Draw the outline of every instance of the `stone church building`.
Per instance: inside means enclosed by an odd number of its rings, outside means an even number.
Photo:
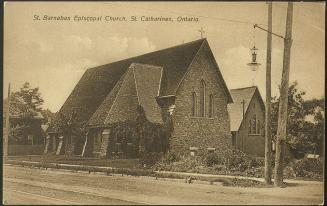
[[[265,141],[264,129],[265,113],[265,106],[259,91],[255,85],[251,87],[242,88],[234,89],[230,90],[234,103],[228,105],[228,110],[230,117],[232,137],[232,146],[237,149],[254,156],[264,157]]]
[[[134,57],[93,68],[87,70],[79,81],[58,113],[51,126],[47,143],[47,152],[55,151],[59,153],[76,154],[105,158],[118,157],[128,158],[137,156],[144,151],[151,152],[164,152],[169,151],[181,154],[186,154],[193,150],[200,153],[215,150],[222,151],[231,146],[232,142],[227,104],[232,103],[233,101],[213,54],[206,39],[201,39],[195,41]],[[83,128],[83,132],[74,132],[71,126]],[[62,148],[58,152],[58,145]]]

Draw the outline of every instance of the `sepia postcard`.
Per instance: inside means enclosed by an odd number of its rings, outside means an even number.
[[[231,2],[135,1],[131,2],[115,1],[7,1],[3,3],[4,13],[3,72],[3,173],[2,204],[7,205],[125,205],[129,204],[190,205],[324,205],[325,106],[325,2],[297,2],[247,1]]]

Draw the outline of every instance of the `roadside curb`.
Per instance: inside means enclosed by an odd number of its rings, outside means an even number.
[[[81,172],[86,173],[93,173],[102,174],[108,176],[131,175],[129,176],[152,178],[173,181],[179,181],[187,183],[206,184],[214,185],[218,184],[222,184],[222,183],[233,179],[237,179],[236,177],[210,176],[188,173],[182,173],[163,171],[158,171],[139,169],[130,169],[107,167],[90,166],[82,165],[78,165],[55,163],[47,163],[27,161],[20,161],[10,160],[5,163],[5,165],[11,165],[27,167],[41,169],[46,169],[44,170],[51,169],[65,171],[75,173]]]
[[[94,173],[101,173],[107,176],[120,175],[142,176],[149,177],[168,179],[185,179],[185,182],[190,181],[189,183],[194,181],[198,182],[203,182],[200,178],[208,178],[213,180],[204,180],[212,185],[215,178],[235,179],[250,180],[261,182],[264,182],[264,178],[248,177],[241,176],[223,175],[206,174],[196,173],[179,172],[165,171],[157,171],[141,169],[116,168],[112,167],[105,167],[82,165],[77,165],[57,163],[34,162],[32,161],[7,160],[3,165],[16,165],[25,167],[25,166],[34,168],[43,169],[48,169],[64,170],[77,173],[77,172]],[[318,184],[321,182],[317,181],[297,180],[286,179],[285,182],[290,182],[288,183],[297,182]]]

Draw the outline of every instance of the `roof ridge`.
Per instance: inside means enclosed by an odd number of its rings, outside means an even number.
[[[137,58],[154,53],[163,51],[176,48],[179,47],[185,46],[187,45],[194,44],[196,42],[205,41],[206,39],[207,38],[203,38],[201,39],[200,39],[185,43],[169,47],[162,49],[157,50],[150,52],[139,55],[126,58],[118,60],[119,61],[114,61],[110,63],[100,65],[90,68],[89,68],[85,71],[89,71],[94,69],[98,69],[100,67],[111,64],[116,63],[122,62],[123,61],[130,60],[136,58]],[[201,43],[200,47],[202,45]]]
[[[138,105],[141,105],[139,94],[137,83],[137,81],[135,75],[135,67],[132,65],[131,64],[130,69],[132,69],[133,76],[135,85],[136,92],[138,103]]]
[[[230,91],[233,90],[240,90],[254,88],[259,88],[256,86],[249,86],[245,87],[237,88],[234,89],[230,89]]]
[[[164,67],[160,66],[153,65],[149,64],[137,63],[135,63],[134,62],[130,64],[130,67],[135,65],[136,66],[145,66],[149,67],[162,69]]]

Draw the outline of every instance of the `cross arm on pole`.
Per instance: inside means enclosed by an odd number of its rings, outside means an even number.
[[[269,33],[271,33],[271,34],[281,38],[285,40],[286,38],[282,36],[269,31],[268,30],[261,27],[256,24],[254,24],[254,28],[256,28],[256,27]]]

